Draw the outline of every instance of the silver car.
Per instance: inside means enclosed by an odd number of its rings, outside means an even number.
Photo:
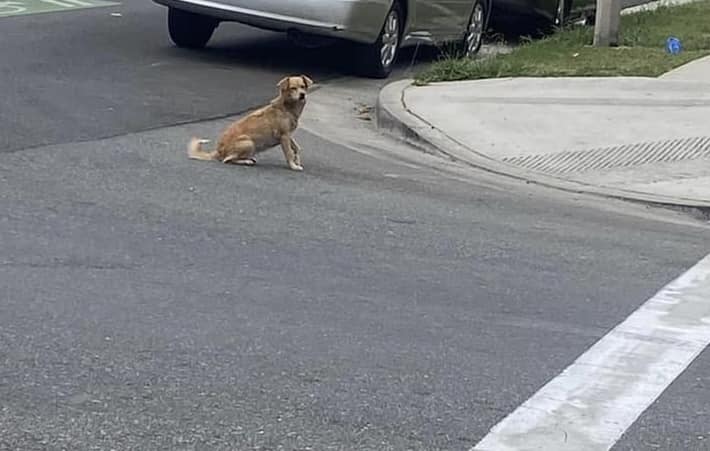
[[[418,43],[438,45],[449,42],[461,42],[464,55],[471,56],[479,51],[491,8],[491,0],[153,0],[168,7],[168,26],[171,39],[178,47],[201,48],[206,45],[219,23],[223,21],[239,22],[263,29],[286,32],[294,36],[302,35],[343,40],[354,45],[356,67],[362,75],[384,79],[389,75],[400,48]]]

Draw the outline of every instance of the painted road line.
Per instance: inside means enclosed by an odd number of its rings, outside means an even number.
[[[91,7],[95,6],[89,1],[81,0],[60,0],[64,3],[68,3],[74,7],[78,6],[81,7]],[[49,1],[47,0],[41,0],[44,1]]]
[[[577,450],[592,451],[611,449],[621,436],[638,418],[710,343],[710,254],[693,267],[665,287],[590,348],[558,376],[550,381],[529,399],[494,427],[471,451]]]
[[[120,4],[116,2],[101,0],[0,0],[0,18],[5,17],[53,12],[111,6]]]
[[[93,6],[92,3],[88,2],[89,1],[75,0],[62,0],[66,3],[68,3],[76,5],[85,7],[89,7]]]
[[[14,1],[0,1],[0,17],[4,15],[16,15],[23,14],[26,10],[26,8],[22,2]]]
[[[60,7],[63,8],[71,8],[75,7],[75,5],[61,2],[57,0],[39,0],[45,3],[47,3],[51,5],[55,5]]]

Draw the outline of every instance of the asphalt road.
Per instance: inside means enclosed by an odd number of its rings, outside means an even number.
[[[172,45],[167,34],[166,9],[146,0],[128,0],[117,6],[42,14],[0,18],[1,53],[0,66],[0,151],[118,135],[129,132],[242,112],[274,96],[276,82],[289,73],[306,73],[319,83],[343,75],[347,67],[337,49],[307,50],[290,45],[282,35],[231,24],[221,24],[206,50],[200,51],[178,49]]]
[[[484,183],[455,181],[435,170],[363,155],[302,132],[299,136],[306,151],[306,173],[286,171],[277,151],[267,156],[257,168],[245,169],[186,160],[182,151],[187,135],[212,135],[223,122],[159,130],[88,143],[64,145],[5,154],[0,165],[0,278],[4,300],[0,305],[0,435],[4,449],[467,449],[499,419],[523,401],[659,288],[698,260],[707,250],[707,232],[593,208],[585,202],[554,199],[526,190],[497,189]],[[707,401],[687,411],[708,381],[708,355],[703,355],[669,404],[660,404],[675,416],[676,435],[643,429],[638,440],[664,440],[675,449],[701,449],[696,437],[707,433]]]
[[[278,150],[266,155],[254,169],[186,160],[183,146],[190,135],[214,136],[227,122],[219,119],[166,128],[162,125],[228,114],[272,98],[272,82],[283,73],[309,69],[324,81],[339,74],[316,64],[311,67],[272,37],[236,28],[236,36],[249,36],[251,49],[276,48],[293,59],[275,67],[230,57],[237,43],[203,56],[171,49],[165,41],[162,11],[138,2],[123,7],[123,18],[109,16],[110,8],[0,20],[2,43],[14,42],[16,65],[2,58],[0,127],[5,153],[0,156],[0,450],[106,449],[237,450],[465,450],[655,292],[708,253],[709,232],[692,218],[613,202],[573,197],[507,181],[413,153],[405,157],[381,145],[368,147],[371,137],[363,132],[358,150],[301,130],[297,136],[304,149],[305,173],[287,171]],[[710,353],[704,352],[619,442],[615,450],[708,450]],[[126,33],[115,21],[133,24],[143,33]],[[60,43],[71,36],[81,55]]]

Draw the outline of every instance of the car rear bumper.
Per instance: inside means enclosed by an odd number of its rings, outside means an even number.
[[[278,31],[287,31],[294,30],[299,32],[339,38],[366,43],[372,43],[377,39],[389,7],[390,0],[302,0],[298,2],[278,0],[153,0],[159,4],[185,10],[215,18],[222,21],[235,21],[261,28]]]

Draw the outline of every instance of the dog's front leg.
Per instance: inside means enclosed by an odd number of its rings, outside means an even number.
[[[303,170],[303,167],[297,163],[295,155],[294,148],[292,148],[292,138],[288,135],[283,135],[281,138],[281,146],[286,160],[289,166],[292,170],[301,171]]]
[[[294,160],[296,164],[300,166],[302,165],[301,160],[301,148],[299,144],[291,137],[290,140],[291,146],[294,153]]]

